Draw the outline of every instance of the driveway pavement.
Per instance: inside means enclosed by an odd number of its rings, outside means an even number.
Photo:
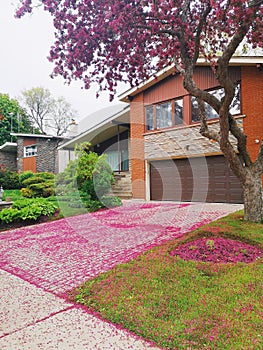
[[[192,203],[194,204],[160,203],[155,202],[147,203],[126,201],[122,207],[74,217],[0,233],[0,350],[75,349],[114,349],[118,350],[135,349],[158,349],[152,344],[148,343],[128,332],[102,320],[82,309],[66,301],[66,293],[84,281],[110,269],[118,264],[129,261],[139,254],[152,247],[174,238],[179,237],[191,230],[241,208],[241,205]]]

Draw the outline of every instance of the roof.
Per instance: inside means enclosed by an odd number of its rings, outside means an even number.
[[[10,133],[11,136],[21,137],[34,138],[42,138],[53,139],[51,138],[55,139],[59,139],[63,140],[68,138],[69,137],[59,136],[50,135],[40,134],[32,134],[16,133]]]
[[[130,89],[118,96],[120,101],[125,102],[130,102],[131,98],[144,91],[172,74],[177,72],[175,65],[169,65],[148,79],[137,86]],[[230,61],[230,66],[254,66],[259,64],[263,64],[263,56],[233,56]],[[209,66],[209,62],[204,58],[200,58],[197,62],[196,66]]]
[[[105,117],[105,114],[109,113],[108,109],[103,109],[98,112],[98,116],[97,123],[93,123],[96,119],[96,113],[91,116],[91,122],[86,130],[70,140],[62,144],[58,149],[68,149],[73,150],[76,144],[79,144],[83,142],[87,142],[100,143],[108,139],[117,134],[117,125],[119,125],[119,128],[126,129],[128,128],[121,125],[124,124],[129,124],[130,120],[129,111],[130,113],[130,107],[126,105],[123,108],[123,104],[122,106],[117,108],[117,112],[111,114],[107,117]]]
[[[17,143],[9,142],[8,142],[4,143],[4,144],[0,146],[0,151],[12,153],[16,152],[17,147]]]

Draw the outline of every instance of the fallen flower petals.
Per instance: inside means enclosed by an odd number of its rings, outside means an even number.
[[[185,260],[192,260],[205,262],[222,263],[235,263],[239,262],[248,263],[255,261],[263,255],[263,251],[257,247],[243,242],[225,238],[221,237],[204,237],[199,239],[180,245],[169,253],[173,256],[178,256]]]

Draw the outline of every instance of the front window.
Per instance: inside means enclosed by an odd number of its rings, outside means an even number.
[[[174,101],[174,109],[175,119],[175,123],[176,125],[180,125],[183,124],[183,99],[179,99]]]
[[[239,83],[236,87],[235,91],[235,95],[233,100],[230,106],[230,112],[232,115],[239,114],[241,113],[240,94],[240,85]],[[192,96],[191,98],[192,114],[192,121],[195,122],[199,121],[199,111],[198,104],[196,98]],[[209,104],[205,103],[205,107],[206,115],[208,120],[218,118],[218,114]],[[223,88],[219,88],[214,90],[209,91],[210,94],[214,96],[219,100],[221,100],[224,96],[224,90]]]
[[[29,157],[38,155],[37,154],[37,146],[35,145],[31,145],[29,146],[25,146],[24,149],[24,157]]]
[[[171,101],[160,104],[159,103],[156,107],[156,125],[157,129],[165,128],[167,127],[171,127],[172,125],[172,105]]]
[[[151,106],[146,106],[146,122],[147,130],[154,130],[154,109],[153,105],[149,105]]]

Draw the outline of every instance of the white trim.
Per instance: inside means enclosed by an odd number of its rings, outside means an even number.
[[[146,160],[145,161],[145,196],[146,201],[150,201],[151,200],[150,195],[150,183],[151,179],[150,178],[150,162]]]
[[[37,145],[35,144],[30,145],[24,146],[24,158],[33,157],[37,156]],[[29,153],[29,152],[26,151],[31,148],[32,148],[32,152],[30,152],[31,154],[28,155],[27,153]]]

